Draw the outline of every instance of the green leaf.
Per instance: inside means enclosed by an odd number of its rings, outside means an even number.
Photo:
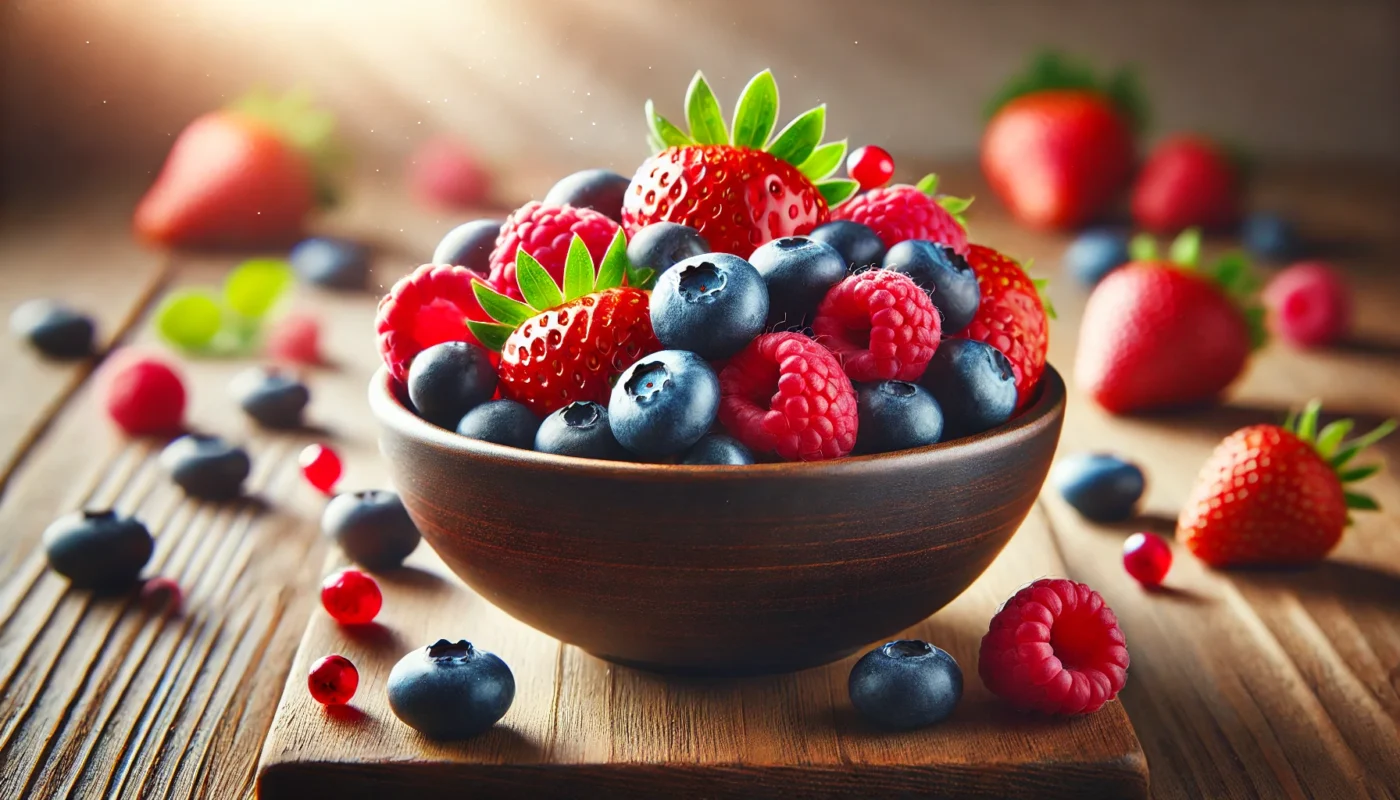
[[[493,319],[502,324],[513,328],[533,317],[537,312],[525,304],[501,294],[492,289],[483,282],[474,279],[472,287],[474,294],[485,312]]]
[[[1251,350],[1259,350],[1266,344],[1269,338],[1266,323],[1266,310],[1262,306],[1252,305],[1243,308],[1242,311],[1250,341]]]
[[[1360,510],[1379,510],[1380,506],[1373,498],[1367,495],[1349,492],[1343,492],[1347,509]]]
[[[661,149],[668,147],[683,146],[695,144],[693,139],[655,111],[653,100],[647,99],[645,106],[645,112],[651,136],[657,141],[664,145]]]
[[[234,312],[247,318],[260,319],[265,315],[288,288],[294,284],[295,275],[289,264],[281,259],[260,258],[245,261],[229,274],[224,283],[223,290],[224,302]]]
[[[1048,90],[1080,90],[1097,92],[1107,97],[1135,129],[1142,130],[1147,122],[1147,106],[1134,69],[1121,69],[1106,80],[1099,80],[1087,64],[1053,51],[1036,54],[1024,72],[1014,77],[991,98],[983,111],[989,119],[1004,106],[1019,97]]]
[[[207,289],[187,289],[176,291],[167,296],[155,314],[155,326],[159,335],[169,343],[182,349],[195,350],[205,348],[212,342],[222,326],[222,310],[219,302]]]
[[[1318,418],[1321,411],[1321,401],[1317,399],[1312,399],[1305,406],[1300,415],[1297,432],[1297,436],[1304,441],[1312,442],[1316,440]]]
[[[817,182],[829,177],[834,174],[846,157],[848,142],[843,140],[822,145],[816,148],[812,153],[798,168],[800,172],[810,180]]]
[[[1192,227],[1182,231],[1172,243],[1169,249],[1169,260],[1180,265],[1193,267],[1198,264],[1201,251],[1202,238],[1200,229]]]
[[[1325,459],[1330,459],[1340,445],[1342,441],[1351,431],[1355,423],[1349,419],[1335,421],[1325,426],[1318,435],[1315,450]]]
[[[537,310],[546,310],[562,304],[563,297],[557,284],[541,264],[521,247],[517,250],[516,265],[516,278],[521,295],[530,307]]]
[[[648,147],[653,155],[666,149],[666,145],[661,142],[654,134],[649,131],[647,134],[646,139]]]
[[[1157,242],[1150,234],[1142,233],[1135,236],[1130,240],[1129,247],[1130,258],[1134,261],[1152,261],[1158,258]]]
[[[826,201],[829,208],[834,208],[845,202],[858,191],[859,185],[857,181],[845,179],[829,179],[815,184],[820,193]]]
[[[1298,413],[1297,409],[1291,409],[1286,416],[1282,426],[1287,431],[1296,435],[1296,432],[1298,420]]]
[[[932,196],[936,193],[939,183],[939,178],[937,174],[931,173],[925,176],[916,184],[916,188],[925,195]]]
[[[770,154],[795,166],[800,164],[810,157],[824,135],[826,106],[823,104],[802,114],[787,125],[768,148]]]
[[[581,237],[575,233],[567,254],[564,275],[564,301],[576,299],[594,291],[595,271],[591,255]]]
[[[633,266],[629,262],[627,274],[627,285],[631,287],[648,290],[654,288],[658,274],[656,271],[650,268],[642,268]]]
[[[1032,278],[1031,281],[1034,287],[1048,318],[1052,320],[1058,319],[1058,314],[1048,294],[1049,278]],[[1032,262],[1028,261],[1022,268],[1028,271]]]
[[[1244,254],[1240,252],[1230,252],[1223,256],[1208,268],[1200,271],[1219,285],[1230,297],[1238,302],[1249,299],[1260,288],[1261,282]]]
[[[483,346],[494,352],[500,352],[511,333],[516,329],[512,326],[492,323],[481,322],[473,320],[467,320],[467,325],[470,331]]]
[[[687,91],[686,98],[686,117],[691,137],[701,144],[728,144],[730,140],[725,125],[722,111],[713,93],[701,72],[697,71]]]
[[[1358,482],[1379,473],[1382,468],[1380,464],[1373,464],[1344,471],[1339,474],[1339,479],[1344,483]]]
[[[766,145],[776,123],[779,105],[779,95],[771,70],[764,70],[752,78],[742,92],[736,106],[733,123],[732,145],[760,149]]]
[[[1340,468],[1367,447],[1375,444],[1386,437],[1396,429],[1398,423],[1394,418],[1384,422],[1370,432],[1346,444],[1342,450],[1332,457],[1331,464],[1335,467]]]
[[[961,198],[950,196],[939,196],[936,200],[937,205],[945,209],[965,230],[967,227],[965,212],[974,203],[975,197]]]
[[[623,231],[619,228],[608,248],[599,267],[593,291],[603,291],[619,287],[630,269],[630,263],[626,254],[627,241]]]
[[[1129,66],[1116,71],[1103,86],[1103,92],[1109,97],[1120,113],[1136,131],[1140,132],[1146,129],[1150,122],[1148,104],[1136,70]]]

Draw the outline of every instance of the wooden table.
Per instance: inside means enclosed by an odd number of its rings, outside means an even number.
[[[266,502],[291,511],[288,525],[253,525],[262,510],[254,503],[213,507],[169,499],[151,462],[159,443],[122,440],[109,430],[97,408],[88,365],[42,363],[8,337],[0,343],[0,779],[0,797],[243,796],[253,792],[257,762],[297,646],[313,609],[316,579],[336,559],[313,529],[320,500],[293,477],[300,443],[328,434],[349,454],[348,489],[384,483],[362,392],[373,358],[370,343],[371,298],[306,292],[296,302],[322,313],[331,368],[315,372],[311,417],[328,430],[272,439],[247,433],[257,467],[251,482]],[[1400,782],[1400,472],[1376,477],[1368,487],[1388,511],[1362,515],[1332,559],[1318,568],[1294,572],[1216,572],[1179,550],[1165,593],[1143,593],[1120,568],[1119,551],[1125,532],[1140,528],[1167,532],[1201,462],[1219,437],[1244,424],[1268,420],[1313,396],[1369,424],[1400,413],[1400,197],[1394,173],[1313,169],[1265,174],[1259,186],[1260,203],[1292,212],[1328,241],[1329,254],[1355,281],[1359,306],[1356,341],[1324,353],[1299,353],[1275,344],[1260,355],[1222,408],[1115,420],[1072,393],[1061,452],[1093,448],[1119,451],[1144,463],[1150,478],[1144,518],[1118,528],[1086,524],[1053,497],[1043,497],[1026,527],[1053,537],[1068,575],[1099,588],[1123,621],[1134,662],[1122,700],[1147,753],[1154,797],[1394,797]],[[130,197],[109,195],[5,212],[0,222],[0,312],[34,295],[58,296],[97,313],[107,343],[152,343],[145,317],[171,286],[213,282],[236,258],[160,256],[137,249],[126,236]],[[167,618],[126,598],[89,598],[45,570],[38,537],[51,519],[84,503],[136,508],[163,531],[151,569],[180,579],[191,611]],[[421,260],[455,219],[418,211],[381,186],[369,182],[329,225],[373,237],[385,247],[386,282]],[[1037,257],[1036,273],[1056,276],[1063,240],[1012,228],[991,202],[972,214],[973,236],[1021,257]],[[240,362],[189,361],[193,424],[237,430],[223,386]],[[1061,317],[1052,330],[1051,360],[1069,375],[1084,293],[1066,277],[1051,284]],[[1378,449],[1400,470],[1400,439]],[[946,181],[960,190],[979,185],[969,173]]]

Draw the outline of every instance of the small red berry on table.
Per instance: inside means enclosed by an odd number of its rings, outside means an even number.
[[[321,658],[312,665],[308,675],[308,686],[310,693],[315,700],[323,705],[332,706],[344,705],[352,699],[358,686],[359,675],[356,667],[346,658],[336,653]]]
[[[101,372],[104,405],[110,418],[127,435],[135,436],[174,433],[182,429],[186,400],[186,391],[180,375],[172,365],[157,357],[147,354],[128,352],[115,356]]]
[[[373,578],[358,570],[346,569],[329,576],[322,582],[321,599],[323,607],[337,622],[349,625],[360,625],[370,623],[381,610],[383,600],[381,591]]]
[[[328,445],[317,443],[308,446],[301,451],[298,462],[307,481],[321,492],[329,495],[342,474],[342,463],[337,453]]]
[[[163,610],[173,614],[180,611],[183,601],[183,593],[178,583],[170,578],[162,576],[155,576],[144,581],[139,592],[139,598],[143,604],[150,608]]]
[[[1169,544],[1161,537],[1155,534],[1139,532],[1125,539],[1123,550],[1123,562],[1126,572],[1145,587],[1156,587],[1161,585],[1173,562],[1173,555]]]
[[[846,165],[848,175],[860,184],[861,190],[869,190],[885,185],[892,177],[894,170],[894,163],[891,155],[885,149],[872,145],[867,145],[856,149],[848,157]]]

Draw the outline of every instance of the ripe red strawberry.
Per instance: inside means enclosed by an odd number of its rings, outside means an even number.
[[[1235,224],[1239,215],[1240,189],[1237,171],[1225,152],[1213,142],[1199,136],[1181,135],[1164,140],[1152,152],[1138,176],[1132,193],[1132,214],[1139,226],[1160,233],[1175,233],[1192,226],[1219,229]]]
[[[1238,430],[1221,442],[1207,461],[1178,520],[1177,535],[1194,555],[1213,566],[1308,564],[1322,560],[1336,545],[1350,520],[1348,510],[1375,510],[1379,507],[1371,497],[1347,491],[1346,485],[1373,475],[1381,466],[1345,467],[1361,450],[1385,437],[1397,427],[1393,419],[1354,441],[1343,443],[1353,426],[1352,420],[1339,420],[1317,431],[1320,402],[1310,403],[1300,417],[1291,418],[1285,425],[1255,425]]]
[[[567,251],[561,287],[532,255],[522,248],[518,250],[515,275],[524,303],[504,296],[477,279],[474,287],[476,298],[495,323],[467,322],[480,344],[500,353],[499,380],[501,396],[523,403],[541,417],[575,401],[609,402],[612,382],[639,358],[662,349],[651,326],[648,293],[639,287],[645,282],[639,274],[631,272],[625,255],[626,240],[619,229],[595,273],[594,262],[582,237],[575,235]],[[633,286],[622,286],[625,277]]]
[[[1139,238],[1133,246],[1135,260],[1111,272],[1098,284],[1087,302],[1081,326],[1075,375],[1077,386],[1112,414],[1210,401],[1228,387],[1243,370],[1251,350],[1263,342],[1263,310],[1253,303],[1257,283],[1242,255],[1229,255],[1210,268],[1197,268],[1200,234],[1193,229],[1183,234],[1172,247],[1172,261],[1158,259],[1151,239]]]
[[[1045,368],[1048,349],[1048,319],[1053,316],[1053,307],[1039,295],[1043,282],[1033,281],[1015,260],[985,246],[971,245],[966,259],[977,275],[981,296],[977,314],[960,336],[985,342],[1001,351],[1011,364],[1015,376],[1018,408],[1024,408],[1031,400]]]
[[[825,105],[799,115],[770,141],[778,108],[778,91],[771,72],[766,70],[750,80],[739,99],[731,132],[727,129],[720,107],[702,74],[697,72],[686,95],[687,134],[656,113],[651,100],[645,105],[654,155],[639,167],[624,197],[623,226],[630,237],[649,224],[668,221],[695,227],[714,250],[746,258],[759,246],[780,237],[805,234],[828,220],[829,209],[848,199],[858,188],[855,180],[827,179],[838,168],[846,154],[846,141],[819,145],[825,128]]]
[[[602,259],[619,228],[615,221],[592,209],[550,205],[532,200],[512,213],[503,224],[490,257],[490,271],[488,282],[494,290],[516,300],[522,299],[516,280],[516,259],[521,247],[538,261],[556,282],[561,281],[570,244],[576,235],[581,237],[595,262]]]
[[[138,237],[150,244],[169,246],[248,246],[281,244],[301,238],[304,223],[319,199],[328,199],[328,176],[334,151],[330,138],[333,121],[328,115],[310,108],[304,98],[292,94],[278,100],[256,94],[227,109],[208,113],[194,120],[177,138],[158,177],[136,207],[133,226]]]
[[[915,186],[899,184],[862,193],[832,212],[833,218],[853,221],[869,226],[877,233],[887,248],[910,239],[928,240],[950,247],[961,255],[967,255],[968,243],[962,214],[971,203],[971,199],[935,195],[939,178],[930,173]]]
[[[1040,228],[1067,228],[1085,222],[1100,212],[1129,179],[1134,153],[1133,132],[1143,113],[1132,74],[1120,71],[1102,85],[1089,70],[1054,54],[1041,55],[1026,74],[1015,79],[990,103],[990,120],[981,143],[981,165],[989,184],[1018,222]]]

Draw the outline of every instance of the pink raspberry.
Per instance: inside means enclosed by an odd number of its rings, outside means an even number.
[[[851,380],[858,382],[890,380],[916,381],[920,378],[936,350],[941,336],[941,319],[927,294],[908,275],[884,270],[872,270],[848,277],[829,291],[818,309],[812,326],[816,339],[838,357]]]
[[[1269,283],[1263,292],[1262,299],[1269,312],[1268,323],[1271,332],[1294,345],[1305,348],[1327,346],[1346,336],[1350,329],[1352,305],[1349,289],[1344,279],[1326,263],[1313,261],[1297,263],[1279,272]]]
[[[465,147],[450,138],[441,137],[429,140],[418,147],[411,156],[408,170],[410,189],[419,200],[427,205],[450,209],[478,207],[487,200],[491,186],[491,175],[480,160]]]
[[[544,267],[560,286],[563,282],[563,274],[567,253],[575,233],[582,238],[596,264],[600,263],[620,227],[615,221],[594,210],[563,205],[549,205],[532,200],[510,215],[502,226],[490,259],[490,276],[488,281],[497,291],[517,300],[522,299],[517,283],[515,269],[517,251],[522,247]]]
[[[1129,658],[1123,634],[1112,611],[1105,605],[1101,596],[1085,585],[1064,579],[1044,578],[1027,585],[1010,598],[994,616],[988,632],[982,639],[979,657],[979,675],[988,689],[1018,709],[1068,715],[1094,712],[1116,696],[1125,684]]]
[[[314,315],[304,312],[291,312],[274,322],[265,337],[265,348],[269,357],[280,362],[294,364],[317,365],[321,363],[320,344],[320,322]]]
[[[181,376],[172,365],[154,355],[131,351],[123,351],[115,356],[102,368],[100,384],[104,405],[111,419],[128,435],[136,436],[175,433],[182,429],[187,396]]]
[[[724,367],[719,376],[721,395],[719,419],[729,432],[757,453],[773,453],[786,460],[814,461],[843,457],[853,449],[857,431],[857,400],[854,388],[834,356],[826,349],[800,334],[783,332],[760,335]]]
[[[376,331],[379,353],[392,376],[401,383],[405,381],[412,359],[424,349],[446,341],[464,341],[479,343],[466,325],[466,319],[489,321],[475,296],[472,286],[473,272],[462,266],[424,265],[397,282],[379,302],[376,323]]]
[[[904,241],[913,239],[933,241],[952,248],[958,254],[966,256],[968,247],[966,231],[956,218],[938,202],[936,198],[911,185],[898,184],[887,187],[874,189],[857,195],[831,212],[832,219],[844,219],[867,225],[877,233],[887,248]]]

